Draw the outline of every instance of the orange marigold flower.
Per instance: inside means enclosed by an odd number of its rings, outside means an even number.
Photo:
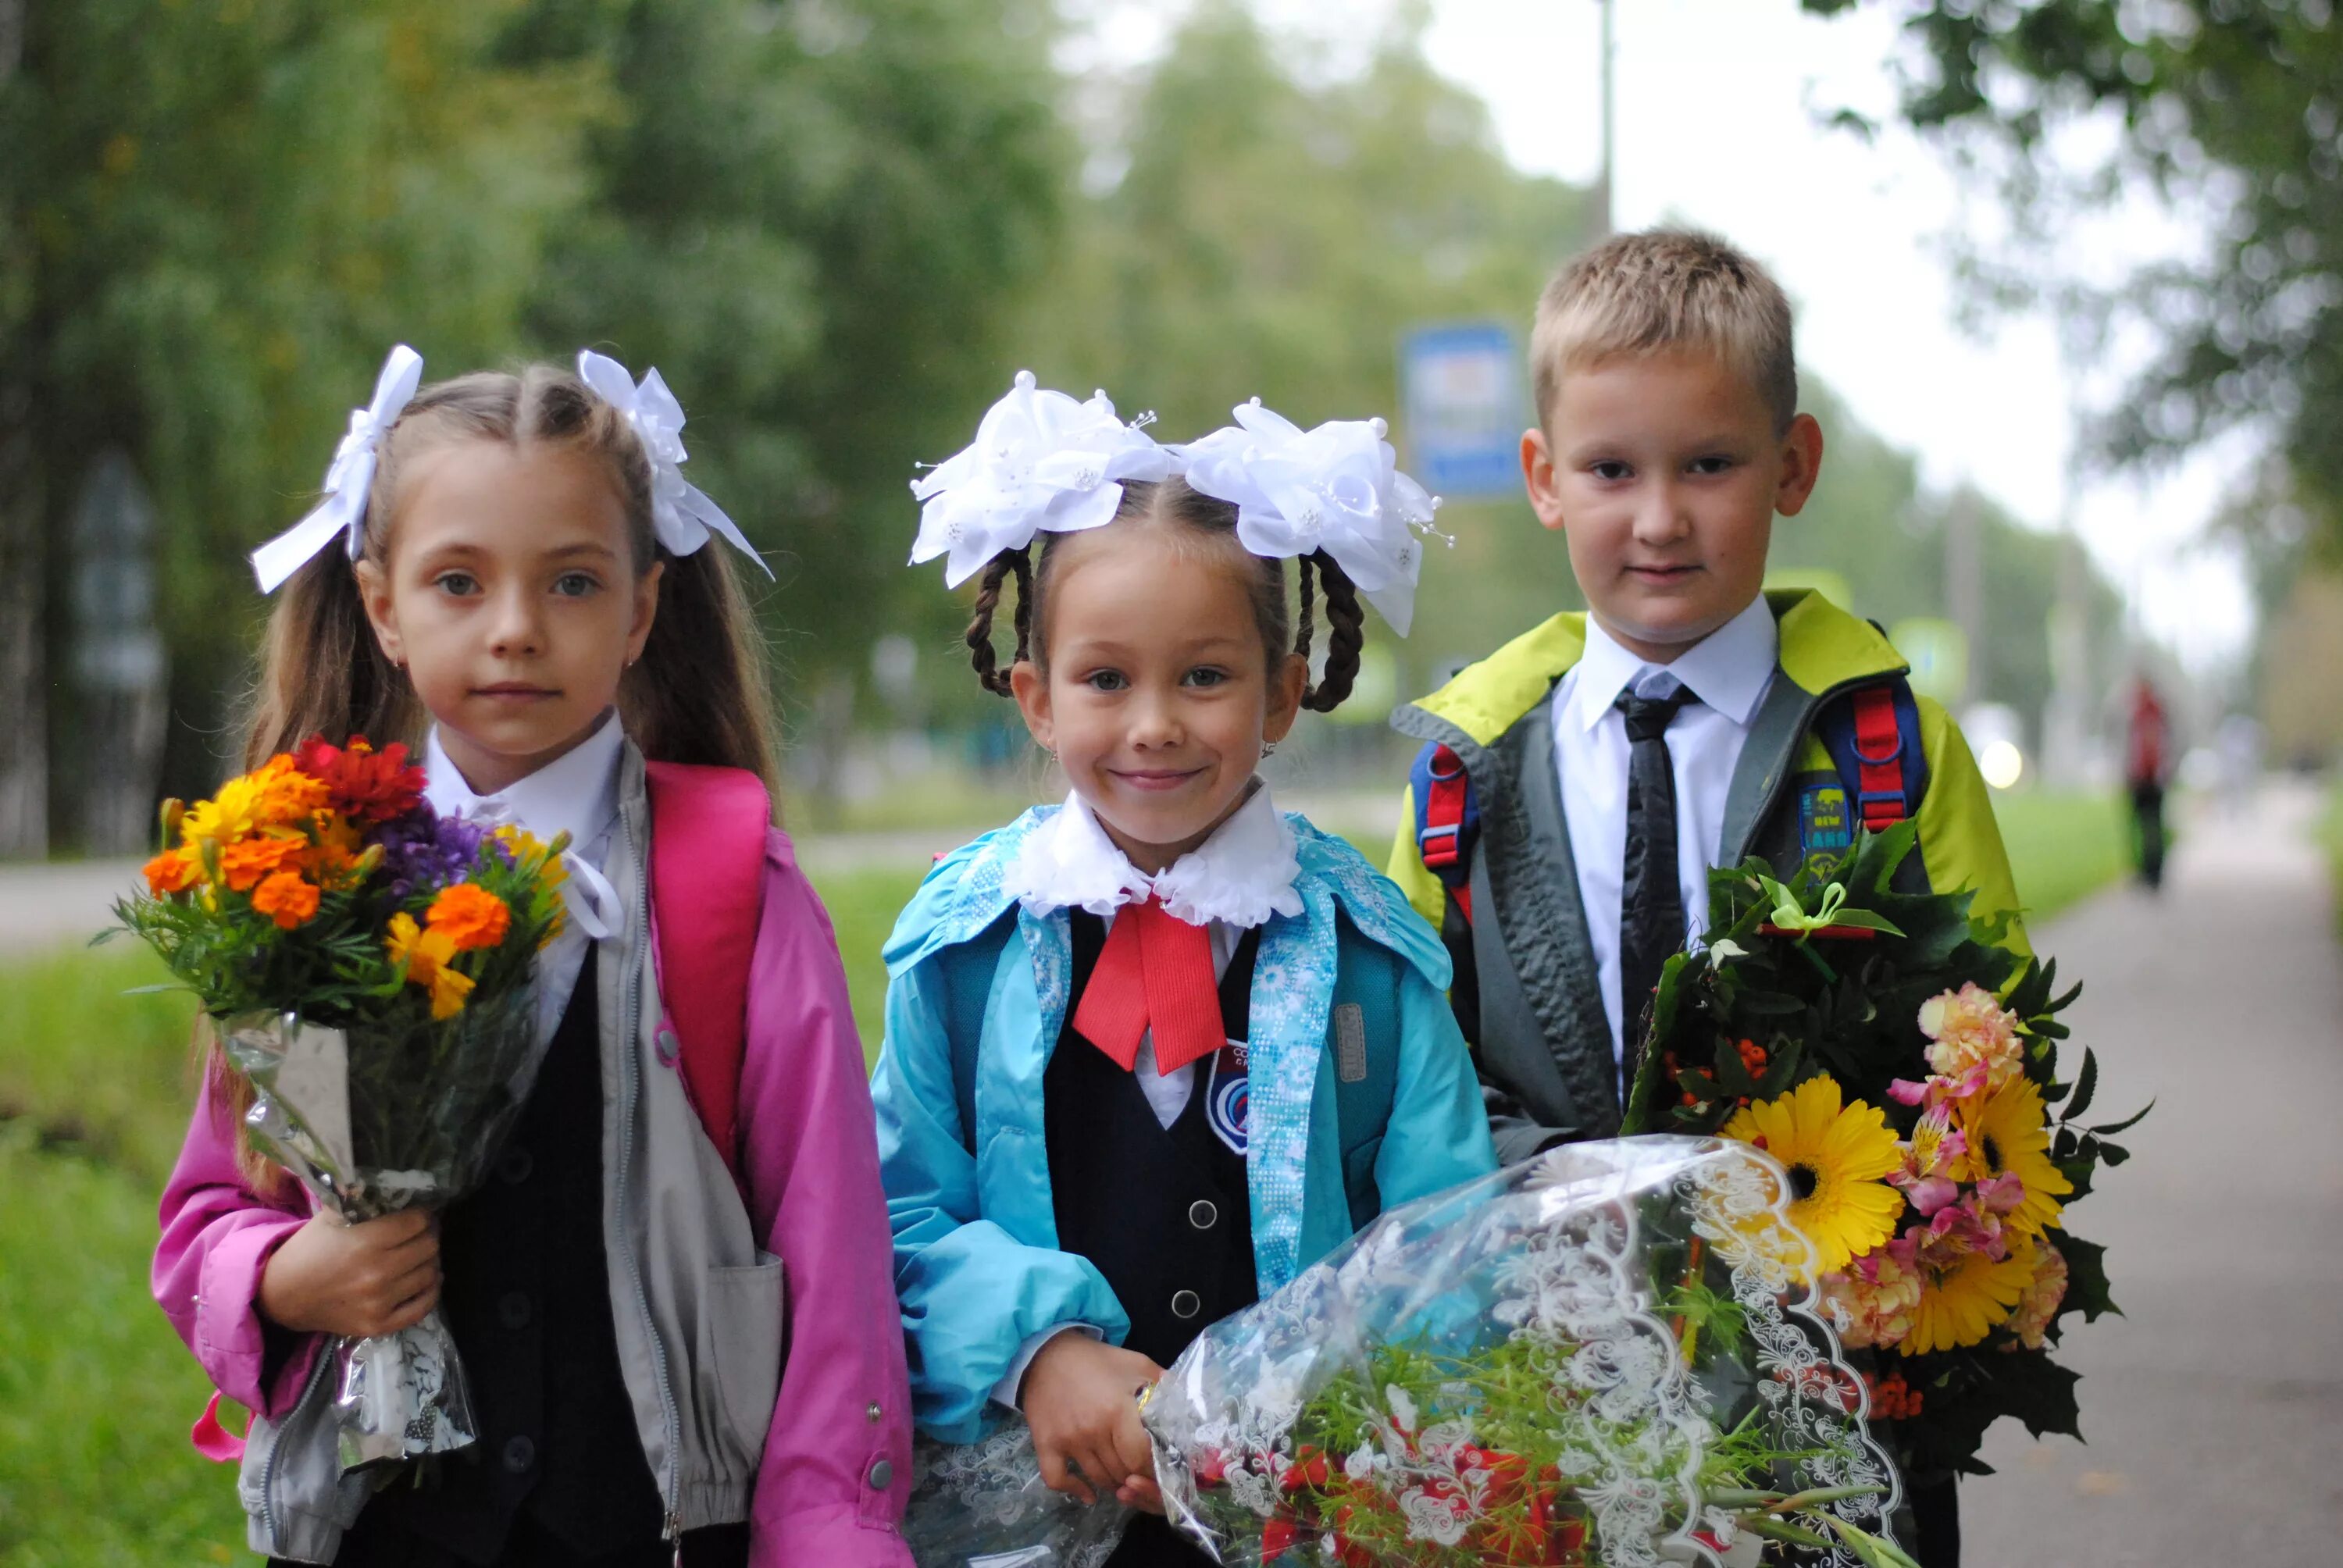
[[[232,891],[250,891],[264,879],[297,862],[308,849],[307,840],[302,837],[272,833],[225,845],[219,851],[221,879]]]
[[[164,850],[148,860],[143,869],[151,893],[157,898],[186,890],[200,879],[201,865],[197,858],[183,849]]]
[[[500,944],[509,929],[512,911],[503,900],[474,884],[458,882],[447,886],[437,894],[427,910],[426,922],[433,930],[445,933],[460,951],[491,947]]]
[[[290,756],[278,753],[250,776],[258,789],[256,815],[264,825],[292,825],[304,822],[315,811],[329,803],[327,783],[298,769]]]
[[[270,917],[281,930],[293,930],[315,916],[319,909],[320,890],[291,870],[281,870],[266,877],[253,892],[252,901],[255,911]]]

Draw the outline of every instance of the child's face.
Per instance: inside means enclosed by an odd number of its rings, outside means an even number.
[[[1755,387],[1711,352],[1684,347],[1570,369],[1561,377],[1545,429],[1525,434],[1522,453],[1530,498],[1542,524],[1565,534],[1574,571],[1596,620],[1624,647],[1654,663],[1666,663],[1747,608],[1762,589],[1772,521],[1802,509],[1820,470],[1823,435],[1812,417],[1799,414],[1785,432],[1776,432],[1771,412]]]
[[[1023,661],[1011,671],[1017,699],[1035,739],[1056,755],[1070,781],[1137,868],[1151,875],[1198,845],[1242,802],[1265,742],[1282,739],[1294,721],[1306,677],[1304,662],[1290,655],[1270,669],[1242,561],[1151,527],[1118,523],[1075,536],[1059,546],[1045,604],[1048,676]]]
[[[556,759],[586,736],[617,696],[621,672],[639,655],[653,621],[660,567],[636,575],[621,498],[603,464],[588,455],[564,448],[459,438],[418,453],[410,459],[387,559],[358,563],[360,585],[370,620],[388,657],[404,665],[421,701],[440,726],[442,745],[474,789],[492,793]]]

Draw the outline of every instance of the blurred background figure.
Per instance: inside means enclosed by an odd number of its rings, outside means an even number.
[[[2130,704],[2126,745],[2125,779],[2134,814],[2139,878],[2152,890],[2161,888],[2166,841],[2162,808],[2173,754],[2171,728],[2166,709],[2152,681],[2145,674],[2136,678]]]

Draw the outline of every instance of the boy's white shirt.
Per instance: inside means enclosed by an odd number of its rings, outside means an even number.
[[[493,794],[475,793],[446,752],[435,724],[426,746],[426,797],[442,816],[458,816],[491,825],[514,824],[544,841],[566,830],[572,838],[565,861],[571,873],[564,890],[571,908],[559,934],[538,954],[536,970],[539,1040],[550,1040],[585,962],[591,938],[586,922],[599,916],[624,919],[615,910],[597,910],[589,906],[608,885],[600,877],[618,819],[618,774],[625,736],[614,709],[585,739],[556,759]]]
[[[1209,930],[1216,979],[1223,976],[1244,931],[1265,922],[1273,914],[1299,916],[1305,906],[1295,885],[1300,871],[1294,834],[1274,806],[1267,785],[1256,781],[1249,797],[1204,842],[1152,878],[1136,869],[1109,837],[1080,794],[1072,792],[1051,823],[1031,834],[1007,872],[1003,889],[1037,917],[1063,909],[1081,909],[1102,919],[1110,931],[1118,908],[1159,894],[1173,917]],[[1151,1034],[1143,1037],[1132,1070],[1161,1126],[1171,1127],[1193,1092],[1198,1062],[1159,1075]],[[1065,1322],[1043,1330],[1025,1340],[990,1397],[1011,1409],[1031,1360],[1049,1341],[1069,1330],[1102,1338],[1095,1326]]]
[[[1662,697],[1682,685],[1699,699],[1680,709],[1665,732],[1676,803],[1678,877],[1689,941],[1704,931],[1708,903],[1707,874],[1718,851],[1730,784],[1753,721],[1775,676],[1779,628],[1762,595],[1736,616],[1665,666],[1653,664],[1623,648],[1589,615],[1584,656],[1558,683],[1552,699],[1555,764],[1581,899],[1616,1062],[1624,1060],[1619,916],[1623,884],[1630,746],[1623,715],[1612,705],[1623,692]]]

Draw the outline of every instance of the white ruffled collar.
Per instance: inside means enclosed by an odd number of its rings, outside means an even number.
[[[1031,834],[1005,871],[1003,889],[1037,916],[1075,907],[1103,917],[1121,906],[1158,894],[1173,918],[1199,926],[1216,920],[1241,930],[1263,924],[1272,915],[1299,916],[1305,907],[1295,884],[1300,872],[1294,833],[1274,807],[1267,785],[1260,785],[1207,840],[1151,879],[1136,868],[1112,841],[1080,794],[1071,794],[1061,810]]]
[[[549,840],[559,832],[570,833],[574,849],[584,851],[608,829],[618,817],[619,761],[626,737],[615,709],[608,711],[588,737],[559,758],[498,791],[483,795],[473,790],[447,754],[435,724],[426,747],[427,797],[439,812],[488,824],[514,822],[538,838]]]

